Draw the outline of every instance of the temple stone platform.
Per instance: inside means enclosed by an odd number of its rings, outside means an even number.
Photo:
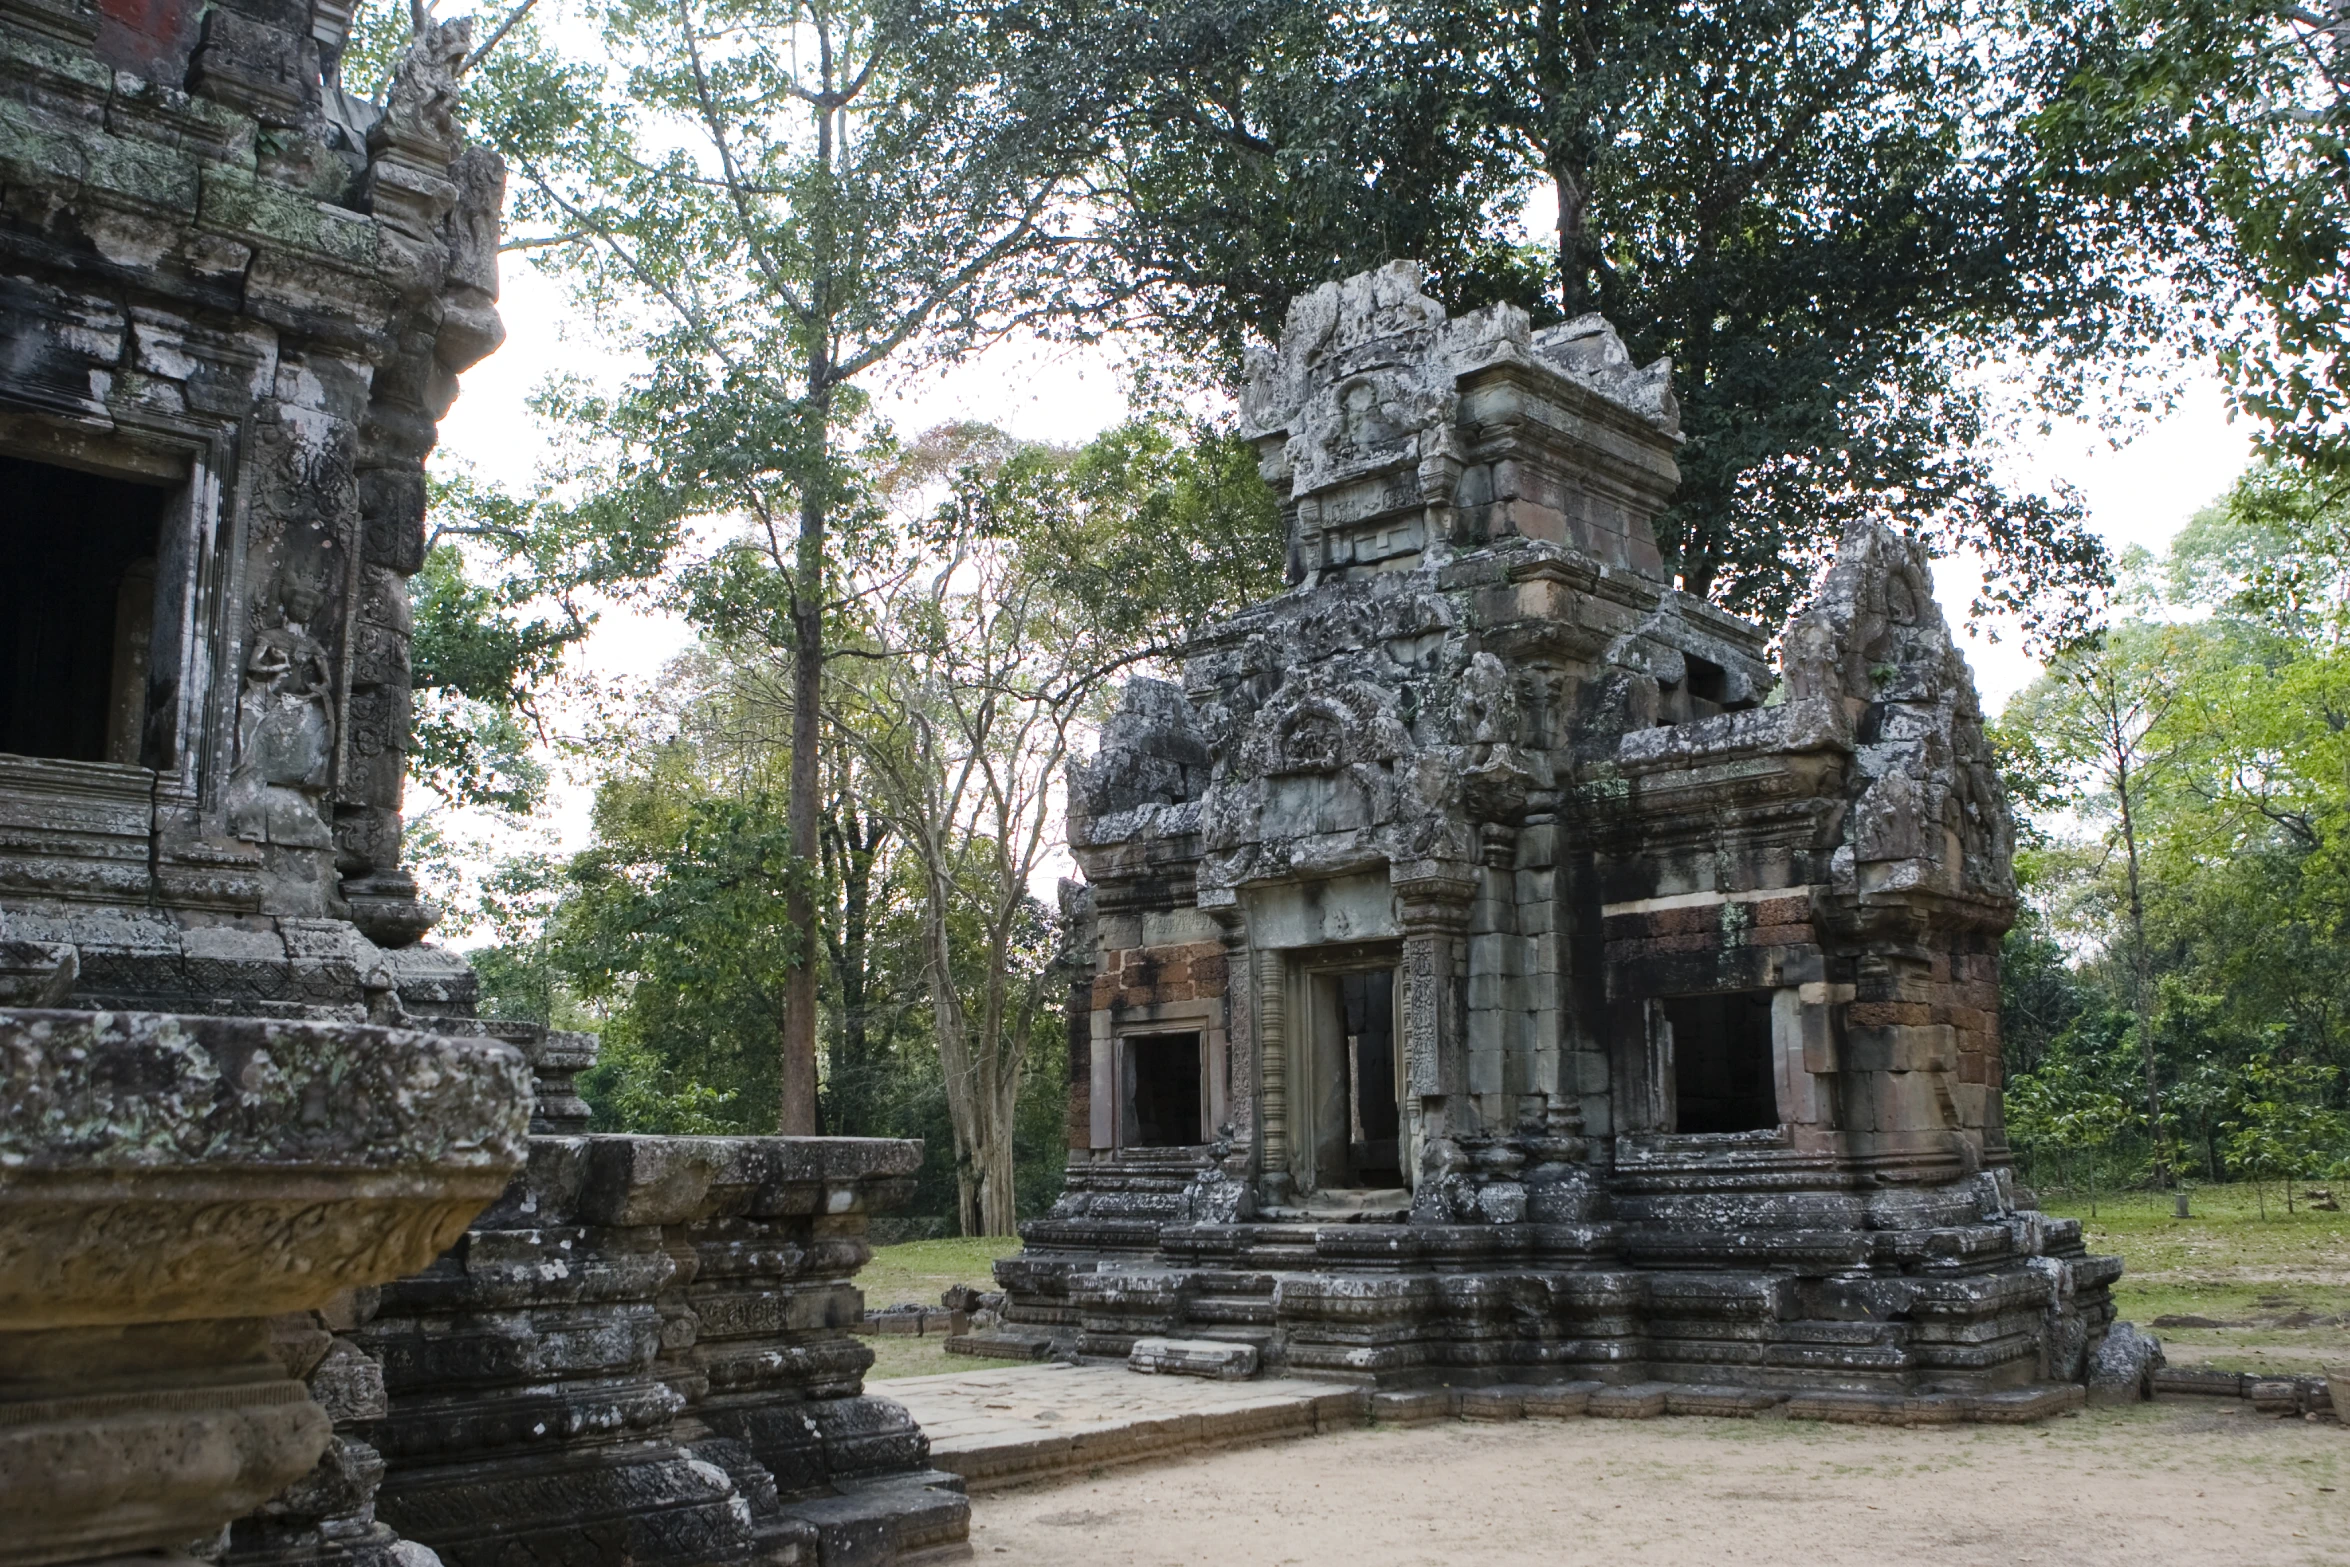
[[[1253,1443],[1304,1437],[1360,1425],[1370,1417],[1369,1396],[1360,1388],[1330,1382],[1288,1378],[1236,1382],[1137,1374],[1120,1365],[1071,1365],[1057,1363],[892,1380],[882,1386],[891,1400],[903,1406],[930,1439],[929,1463],[961,1477],[971,1491],[1062,1477],[1125,1463],[1182,1456]]]
[[[885,1390],[930,1437],[929,1464],[958,1477],[971,1492],[1080,1476],[1118,1465],[1191,1456],[1227,1448],[1320,1435],[1370,1424],[1413,1425],[1447,1419],[1485,1422],[1574,1418],[1638,1419],[1677,1416],[1814,1420],[1833,1423],[1920,1426],[1965,1422],[2024,1423],[2082,1407],[2078,1386],[2008,1390],[1990,1394],[1926,1396],[1826,1391],[1786,1395],[1737,1386],[1655,1382],[1630,1384],[1509,1384],[1386,1391],[1300,1377],[1234,1381],[1137,1373],[1118,1363],[1055,1363],[891,1380]]]

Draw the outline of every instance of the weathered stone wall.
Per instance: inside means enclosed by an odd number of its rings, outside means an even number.
[[[377,104],[344,91],[337,66],[351,12],[336,0],[0,0],[0,463],[41,480],[0,514],[0,550],[86,560],[74,601],[112,606],[106,638],[40,622],[105,710],[60,714],[16,627],[0,653],[0,1004],[74,1010],[0,1014],[0,1057],[36,1033],[34,1083],[90,1068],[89,1030],[150,1029],[189,1048],[123,1076],[91,1125],[27,1098],[35,1124],[0,1127],[0,1276],[47,1280],[43,1301],[0,1305],[0,1564],[183,1546],[226,1523],[231,1567],[433,1567],[432,1541],[457,1561],[882,1562],[963,1536],[968,1507],[900,1409],[859,1390],[869,1357],[852,1337],[866,1213],[902,1199],[919,1149],[898,1142],[590,1137],[573,1076],[593,1062],[594,1039],[473,1015],[478,982],[461,958],[420,941],[436,916],[399,862],[413,700],[408,581],[425,559],[425,461],[464,369],[495,348],[501,163],[460,138],[453,112],[470,23],[424,25]],[[103,1191],[54,1194],[34,1167],[80,1150]],[[91,1329],[61,1355],[60,1309]],[[394,1062],[434,1081],[388,1080]]]
[[[306,6],[218,5],[117,15],[71,0],[0,7],[0,231],[9,351],[0,365],[0,454],[133,482],[162,497],[141,723],[124,756],[0,758],[0,901],[27,911],[122,906],[169,909],[196,923],[267,917],[351,920],[380,945],[405,946],[432,921],[398,862],[410,695],[406,578],[422,564],[425,459],[462,370],[498,344],[495,252],[504,173],[494,154],[463,147],[450,115],[468,23],[434,26],[418,38],[381,107],[322,85],[319,60],[340,48],[342,21]]]

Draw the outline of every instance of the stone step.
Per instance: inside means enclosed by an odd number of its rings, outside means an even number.
[[[1063,1366],[1057,1364],[891,1380],[889,1397],[905,1406],[931,1438],[930,1462],[960,1475],[974,1492],[1122,1464],[1307,1436],[1364,1424],[1369,1398],[1359,1387],[1289,1378],[1231,1382],[1181,1376],[1137,1376],[1116,1365]]]
[[[1215,1339],[1147,1337],[1137,1339],[1129,1351],[1127,1363],[1131,1371],[1153,1374],[1175,1374],[1235,1381],[1255,1377],[1259,1366],[1258,1350],[1253,1344]]]
[[[922,1553],[960,1545],[968,1538],[970,1506],[961,1477],[948,1471],[934,1469],[842,1488],[840,1494],[785,1503],[781,1510],[814,1549],[803,1551],[803,1560],[845,1567],[882,1566]]]

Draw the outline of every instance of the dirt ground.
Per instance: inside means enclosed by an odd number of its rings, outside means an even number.
[[[2350,1564],[2350,1431],[2333,1423],[2259,1416],[2234,1402],[2170,1402],[2066,1417],[2043,1426],[1899,1429],[1696,1418],[1378,1427],[978,1496],[971,1540],[978,1559],[1076,1567],[1386,1567],[1779,1564],[1836,1567],[1918,1562],[1953,1567],[2046,1563],[2077,1567]]]

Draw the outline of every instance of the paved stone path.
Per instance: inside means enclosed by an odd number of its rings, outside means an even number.
[[[905,1405],[932,1440],[931,1463],[961,1475],[974,1491],[1141,1460],[1314,1434],[1364,1424],[1368,1402],[1363,1390],[1321,1381],[1276,1378],[1234,1382],[1135,1373],[1121,1366],[1048,1364],[890,1380],[872,1385],[871,1390]]]

